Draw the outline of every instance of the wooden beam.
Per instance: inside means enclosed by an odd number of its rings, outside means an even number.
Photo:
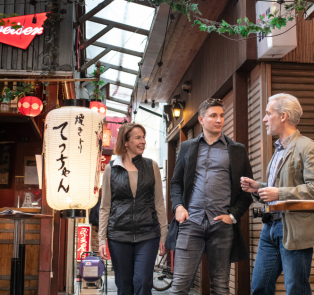
[[[248,104],[247,99],[248,93],[247,76],[247,72],[236,72],[233,76],[234,110],[234,140],[245,145],[246,149],[248,149]],[[237,284],[236,289],[238,295],[246,294],[250,294],[250,258],[236,263],[236,270]],[[241,229],[248,253],[250,250],[250,242],[249,219],[249,209],[242,217],[241,220]]]
[[[79,70],[79,72],[82,72],[86,70],[101,58],[109,52],[110,52],[110,50],[112,49],[108,48],[106,49],[99,54],[88,62],[83,65]]]
[[[127,54],[133,55],[139,57],[143,57],[143,53],[141,52],[136,51],[127,49],[121,47],[108,44],[96,41],[96,42],[93,43],[93,45],[105,48],[110,48],[110,50],[112,50]]]
[[[105,67],[105,71],[109,69],[109,68],[114,69],[120,71],[121,71],[132,74],[137,75],[138,71],[125,68],[124,67],[111,64],[107,63],[101,62],[101,65]],[[86,59],[86,61],[90,61],[90,59]]]
[[[127,54],[133,55],[135,56],[142,57],[143,55],[143,53],[136,51],[130,50],[116,46],[100,42],[96,41],[91,44],[100,47],[101,47],[106,49],[92,59],[90,59],[87,63],[83,65],[79,71],[81,72],[84,71],[105,55],[112,50]],[[85,41],[88,42],[88,41],[89,40]]]
[[[105,0],[99,4],[94,8],[88,12],[78,19],[75,25],[76,27],[81,24],[88,20],[93,16],[103,9],[104,8],[113,2],[115,0]]]
[[[150,32],[150,31],[145,29],[141,29],[141,28],[128,25],[121,23],[115,22],[110,20],[104,19],[97,17],[92,17],[90,20],[90,21],[105,25],[120,29],[131,32],[146,36],[148,36]]]
[[[87,41],[80,45],[80,50],[84,50],[85,49],[94,42],[100,38],[105,34],[110,31],[113,27],[112,25],[108,25],[108,26],[95,35],[90,39],[87,40]]]

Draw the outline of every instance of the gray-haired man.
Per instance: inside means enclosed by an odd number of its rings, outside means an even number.
[[[258,183],[251,179],[244,177],[240,180],[243,191],[254,193],[256,199],[263,203],[291,200],[314,200],[314,142],[310,139],[301,135],[296,127],[299,122],[303,112],[300,104],[297,98],[288,94],[278,94],[269,98],[269,102],[266,109],[266,114],[263,120],[266,125],[268,135],[278,135],[279,139],[275,143],[276,150],[267,169],[267,183]],[[275,295],[275,282],[283,270],[287,295],[312,295],[311,288],[309,282],[314,242],[314,214],[310,213],[275,213],[263,219],[264,225],[260,238],[252,279],[252,295]]]

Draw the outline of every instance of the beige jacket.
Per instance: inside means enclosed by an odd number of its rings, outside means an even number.
[[[278,170],[276,177],[276,187],[279,188],[279,201],[292,200],[314,200],[314,141],[300,134],[299,130],[296,130],[292,137],[291,141],[284,153],[282,163]],[[309,248],[314,246],[314,213],[306,213],[297,212],[293,213],[282,213],[283,231],[283,244],[286,249],[291,250],[299,250]],[[266,176],[268,180],[270,167],[272,162],[271,160],[267,168]],[[266,183],[259,183],[260,188],[268,186]]]

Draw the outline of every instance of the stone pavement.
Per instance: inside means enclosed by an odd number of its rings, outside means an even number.
[[[114,275],[109,275],[108,278],[108,290],[107,295],[117,295],[117,289],[114,282]],[[94,295],[101,295],[101,294],[105,295],[107,293],[102,293],[96,290],[92,290],[90,289],[85,291],[79,292],[79,287],[78,283],[75,289],[76,289],[76,291],[74,295],[84,295],[85,292],[85,294]],[[157,291],[153,289],[152,294],[153,295],[169,295],[170,293],[170,289],[169,289],[165,291]],[[189,292],[189,295],[201,295],[197,292],[192,290],[192,291]],[[58,295],[67,295],[69,294],[63,293],[58,293]]]

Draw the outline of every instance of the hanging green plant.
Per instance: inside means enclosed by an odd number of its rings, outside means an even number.
[[[12,90],[9,88],[5,88],[4,93],[0,95],[0,103],[9,103],[17,97],[21,96],[21,95],[25,96],[27,93],[31,92],[31,90],[35,89],[35,85],[31,83],[22,83],[22,86],[18,86],[17,85],[16,90]]]
[[[198,3],[193,3],[189,0],[188,1],[182,0],[149,0],[152,5],[155,6],[165,3],[170,5],[175,11],[186,15],[190,22],[193,17],[193,26],[199,25],[200,30],[208,33],[215,32],[219,34],[227,33],[230,35],[240,35],[244,38],[251,34],[261,33],[262,35],[266,35],[276,28],[280,29],[286,26],[289,21],[293,21],[297,16],[306,11],[306,10],[312,3],[306,1],[298,0],[294,1],[293,3],[288,5],[282,3],[283,13],[278,10],[273,13],[268,14],[267,19],[261,15],[259,16],[261,21],[257,24],[252,22],[245,16],[244,20],[238,19],[236,24],[230,24],[223,20],[220,22],[209,20],[201,17],[202,14],[198,7]],[[128,0],[131,2],[142,1],[140,0]]]
[[[105,100],[105,95],[101,92],[100,88],[107,83],[104,82],[106,81],[100,80],[100,75],[104,73],[105,71],[105,67],[100,65],[102,64],[99,62],[98,61],[95,65],[95,69],[92,73],[92,77],[99,80],[95,81],[90,82],[93,86],[93,99],[100,100],[102,101]]]

